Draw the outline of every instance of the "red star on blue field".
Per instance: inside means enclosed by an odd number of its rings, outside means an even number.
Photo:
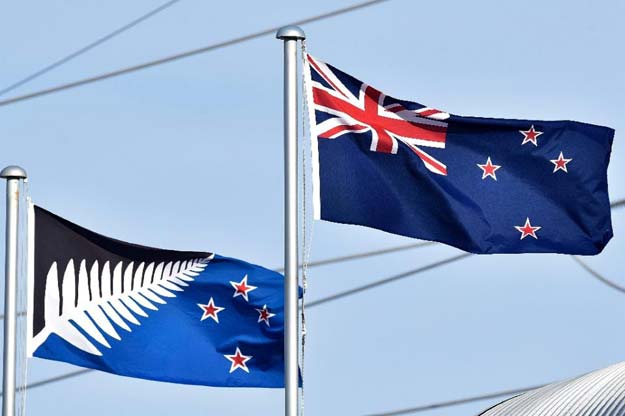
[[[267,305],[264,305],[262,309],[256,309],[256,311],[260,313],[259,314],[258,323],[263,322],[265,322],[267,326],[270,326],[269,319],[275,316],[275,314],[270,312],[267,308]]]
[[[254,357],[250,356],[243,355],[238,347],[237,347],[234,355],[225,355],[223,356],[231,362],[230,373],[234,372],[235,370],[240,369],[248,373],[249,373],[249,369],[245,363]]]
[[[220,307],[215,305],[212,296],[207,304],[196,304],[203,310],[203,314],[200,320],[202,321],[210,317],[216,322],[219,323],[218,313],[225,309],[224,307]]]
[[[530,222],[529,218],[527,218],[525,224],[522,226],[515,226],[516,229],[520,232],[521,232],[521,236],[520,238],[521,240],[528,236],[530,236],[534,238],[534,239],[538,239],[536,232],[542,228],[543,227],[537,226],[532,226]]]
[[[496,174],[495,172],[502,167],[499,165],[494,165],[492,164],[490,156],[489,156],[487,160],[486,164],[477,164],[477,165],[483,172],[482,176],[482,180],[483,180],[488,177],[490,177],[495,180],[497,180]]]
[[[568,174],[567,165],[567,164],[573,160],[574,159],[568,159],[564,158],[562,150],[559,155],[558,159],[554,159],[549,161],[554,164],[554,168],[553,173],[558,172],[556,171],[561,170]]]
[[[523,145],[529,142],[530,142],[536,146],[538,145],[537,139],[538,137],[539,136],[543,134],[543,132],[537,131],[535,129],[533,125],[532,125],[529,130],[525,131],[523,130],[519,130],[519,132],[523,134],[524,138],[522,144]]]
[[[256,289],[256,286],[248,285],[247,282],[248,277],[246,274],[243,279],[239,282],[230,281],[230,283],[235,290],[233,297],[234,298],[241,296],[247,301],[249,302],[248,293]]]

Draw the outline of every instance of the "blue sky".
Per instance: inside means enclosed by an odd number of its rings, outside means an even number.
[[[74,90],[0,108],[0,165],[19,164],[29,170],[31,195],[38,204],[91,229],[124,240],[168,248],[208,250],[277,268],[282,262],[282,45],[270,35],[247,43]],[[625,310],[625,297],[593,279],[565,255],[502,255],[474,257],[309,311],[305,378],[307,415],[361,415],[557,380],[624,360],[625,335],[620,331]],[[420,102],[458,114],[511,118],[574,119],[616,128],[609,178],[612,200],[625,197],[625,149],[620,139],[625,128],[625,60],[622,55],[624,2],[524,1],[421,2],[393,0],[381,5],[305,26],[310,52],[394,96]],[[17,91],[26,92],[204,45],[351,4],[352,0],[303,2],[217,2],[183,0],[164,13]],[[93,373],[29,392],[28,409],[31,414],[56,413],[68,415],[162,415],[204,413],[218,415],[281,414],[282,390],[226,389],[180,386]],[[157,6],[160,2],[24,1],[5,4],[0,34],[2,86],[7,85]],[[436,246],[311,270],[308,297],[314,299],[456,254],[454,248]],[[408,239],[365,228],[315,222],[311,258],[318,259],[408,243]],[[587,261],[615,281],[625,285],[619,253],[624,251],[625,210],[613,211],[615,237],[603,253]],[[68,365],[35,359],[30,364],[31,382],[75,369]],[[493,402],[485,402],[420,413],[426,416],[473,415]]]

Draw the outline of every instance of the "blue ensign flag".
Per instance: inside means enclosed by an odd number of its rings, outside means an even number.
[[[307,54],[305,71],[312,140],[315,217],[333,222],[362,225],[401,235],[445,243],[473,253],[509,253],[542,252],[590,255],[600,253],[612,236],[607,172],[614,130],[606,127],[571,121],[548,121],[499,119],[458,116],[413,102],[393,98],[326,63]]]
[[[281,274],[243,261],[206,252],[188,252],[158,249],[127,243],[97,234],[35,206],[31,208],[29,224],[31,234],[28,321],[28,348],[30,355],[74,364],[125,376],[187,384],[240,387],[284,387],[284,370],[283,340],[284,334],[284,282]]]

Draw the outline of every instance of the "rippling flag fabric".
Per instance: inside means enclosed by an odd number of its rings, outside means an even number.
[[[29,220],[29,266],[28,347],[30,355],[64,362],[126,376],[179,383],[215,386],[250,387],[283,387],[284,362],[283,357],[283,275],[243,261],[206,252],[164,250],[132,244],[106,237],[72,223],[34,205]]]
[[[614,131],[610,128],[573,121],[548,121],[501,119],[458,116],[414,102],[396,99],[328,64],[307,54],[305,72],[313,142],[313,185],[315,218],[334,222],[361,225],[401,235],[440,242],[474,253],[507,253],[546,252],[590,255],[599,253],[612,237],[612,231],[607,181],[607,171]]]

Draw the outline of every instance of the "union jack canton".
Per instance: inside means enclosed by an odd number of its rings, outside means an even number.
[[[356,89],[350,89],[349,84],[341,82],[341,73],[308,55],[308,62],[317,76],[312,83],[312,94],[316,110],[335,116],[322,121],[315,127],[319,138],[334,139],[346,133],[359,133],[370,132],[371,138],[370,151],[396,154],[398,150],[398,142],[402,142],[423,161],[428,170],[437,174],[447,175],[447,167],[424,151],[421,147],[445,148],[447,124],[444,120],[449,119],[449,114],[445,112],[413,103],[404,103],[387,96],[373,87],[359,82]]]
[[[481,118],[459,116],[414,102],[394,98],[340,70],[306,54],[305,80],[312,136],[314,218],[342,223],[361,225],[415,238],[442,242],[473,253],[552,252],[574,254],[598,254],[612,237],[607,180],[607,169],[614,131],[610,128],[572,121],[547,121]]]

